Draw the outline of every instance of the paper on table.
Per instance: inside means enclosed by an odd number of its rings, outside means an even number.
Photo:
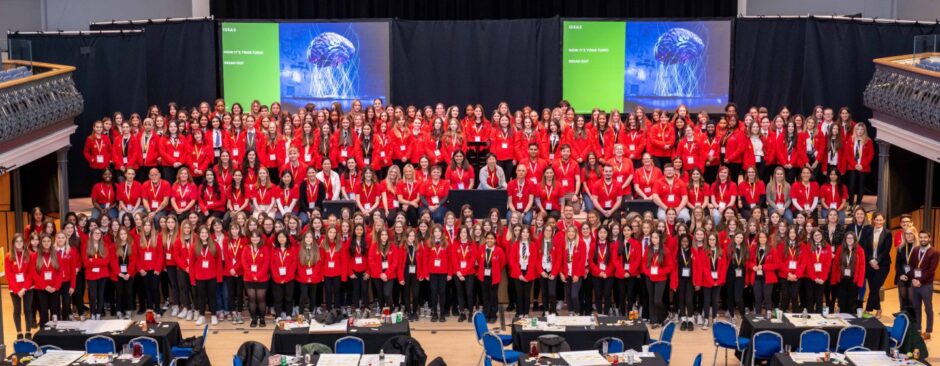
[[[566,326],[588,326],[594,324],[593,317],[589,316],[564,316],[560,317],[554,317],[554,321],[548,320],[549,325]]]
[[[59,330],[77,330],[81,329],[82,323],[83,322],[75,321],[59,321],[55,323],[55,328]]]
[[[380,362],[378,354],[365,354],[361,356],[359,362],[359,366],[397,366],[405,362],[405,356],[400,354],[386,354],[384,361]]]
[[[846,353],[846,358],[851,361],[854,365],[863,366],[895,366],[900,364],[896,361],[893,361],[884,351],[872,351],[870,352],[852,352]],[[918,362],[911,365],[922,365],[922,363]]]
[[[605,366],[611,364],[595,350],[590,351],[584,351],[562,352],[559,353],[560,357],[570,365],[568,366]]]
[[[347,329],[347,321],[341,321],[336,323],[327,325],[315,322],[311,322],[309,329],[309,333],[346,333]]]
[[[114,332],[122,332],[128,329],[133,324],[133,320],[121,320],[114,319],[110,320],[90,320],[82,322],[80,330],[87,334],[98,334]]]
[[[801,352],[792,352],[788,354],[792,360],[797,363],[816,362],[823,357],[823,353]]]
[[[843,327],[849,325],[847,321],[839,317],[831,318],[825,318],[819,313],[808,314],[809,319],[803,318],[802,314],[794,313],[786,313],[784,316],[791,324],[797,327],[824,327],[841,326]]]
[[[361,355],[355,354],[321,354],[318,359],[317,366],[358,366]]]
[[[64,366],[73,363],[84,355],[84,351],[69,351],[51,350],[29,363],[30,365],[43,366]]]

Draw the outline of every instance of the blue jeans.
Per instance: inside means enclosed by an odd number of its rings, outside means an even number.
[[[530,224],[533,218],[533,210],[530,209],[530,210],[522,213],[522,224],[526,225]],[[506,221],[509,222],[511,217],[513,213],[513,211],[509,210],[507,210],[506,215]]]
[[[445,215],[447,211],[447,207],[441,204],[436,210],[432,210],[427,206],[424,207],[431,215],[433,221],[438,224],[442,224]]]
[[[110,207],[104,213],[109,217],[113,219],[117,219],[118,211],[116,207]],[[97,208],[92,208],[91,215],[91,219],[95,220],[99,218],[103,212]]]
[[[221,283],[217,283],[216,294],[217,308],[223,311],[232,311],[233,305],[230,300],[228,293],[228,286],[225,286],[224,282],[219,282]]]
[[[584,203],[584,209],[587,211],[592,211],[594,210],[593,201],[592,201],[590,196],[587,192],[583,192],[582,195],[582,200]]]
[[[821,208],[822,220],[825,220],[828,216],[828,214],[831,209],[826,207],[822,207],[824,208]],[[840,225],[844,224],[845,218],[846,216],[844,211],[837,211],[838,213],[839,219],[839,223]]]

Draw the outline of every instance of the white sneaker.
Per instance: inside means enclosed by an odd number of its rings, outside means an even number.
[[[175,317],[179,314],[179,310],[180,310],[178,306],[174,305],[172,308],[170,315],[174,317]]]
[[[124,314],[122,311],[117,311],[116,314],[116,318],[119,319],[123,318]]]
[[[709,328],[709,320],[707,319],[705,319],[702,326],[700,327],[704,330],[710,329]]]
[[[184,318],[188,321],[191,321],[195,319],[196,315],[196,312],[192,310],[188,310],[186,313],[186,317]]]
[[[183,320],[186,316],[187,311],[188,313],[188,309],[184,307],[180,309],[179,310],[175,315],[179,318]]]
[[[205,322],[205,317],[200,315],[197,320],[196,323],[197,326],[200,326],[204,324]],[[215,318],[214,315],[213,318]]]
[[[219,321],[217,317],[218,316],[212,316],[211,319],[211,324],[214,325],[218,325]]]

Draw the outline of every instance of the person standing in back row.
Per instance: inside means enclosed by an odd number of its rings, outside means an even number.
[[[911,278],[910,297],[915,308],[916,319],[914,323],[917,329],[921,330],[921,334],[924,340],[929,340],[932,332],[934,315],[932,304],[933,286],[934,274],[937,268],[938,262],[940,255],[930,244],[930,235],[922,230],[919,235],[919,247],[915,251],[909,260],[910,266],[909,278]],[[922,319],[926,314],[926,325],[922,327]]]

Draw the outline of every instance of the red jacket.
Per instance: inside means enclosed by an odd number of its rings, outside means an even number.
[[[646,252],[642,261],[643,273],[653,282],[659,282],[667,280],[674,267],[673,254],[668,251],[665,247],[660,248],[663,252],[663,261],[659,260],[658,256],[653,256],[652,244],[651,246]],[[656,273],[654,274],[654,268]]]
[[[723,286],[727,279],[730,252],[722,251],[721,255],[713,255],[707,248],[703,255],[693,256],[693,270],[694,274],[693,278],[693,282],[697,286],[708,288]]]
[[[618,243],[617,255],[616,257],[619,262],[615,275],[618,278],[634,277],[639,275],[642,270],[642,262],[643,258],[642,251],[640,242],[631,237],[626,239],[624,243]]]
[[[752,268],[759,265],[762,267],[762,273],[767,284],[774,284],[778,282],[777,272],[780,268],[780,264],[778,260],[778,253],[768,246],[763,255],[758,255],[758,245],[751,246],[748,264],[748,274],[747,283],[753,284],[756,278],[757,274]]]
[[[134,136],[130,136],[127,141],[126,146],[122,136],[117,136],[114,141],[111,147],[111,161],[113,162],[116,169],[127,167],[136,169],[140,167],[142,160],[140,141]],[[148,172],[144,172],[146,175]]]
[[[31,255],[29,270],[31,277],[31,282],[34,289],[45,291],[46,287],[51,287],[58,290],[63,279],[63,272],[61,266],[58,268],[53,268],[51,264],[50,254],[40,256],[39,252]],[[41,266],[37,271],[36,262],[41,261]]]
[[[476,273],[477,263],[476,262],[479,256],[477,245],[474,243],[461,243],[457,241],[453,241],[448,247],[451,258],[451,274],[455,275],[459,272],[464,277],[473,275]]]
[[[239,265],[244,275],[244,281],[254,283],[267,283],[270,277],[270,272],[269,270],[271,261],[269,258],[271,254],[269,246],[262,244],[256,249],[249,245],[242,249],[241,259]]]
[[[568,277],[578,276],[582,279],[585,275],[587,264],[587,248],[585,242],[579,238],[573,247],[573,250],[569,250],[567,241],[563,234],[555,236],[553,247],[553,259],[559,264],[553,267],[553,275],[564,275]]]
[[[426,252],[424,265],[425,271],[425,277],[431,274],[440,274],[449,275],[452,268],[449,262],[449,250],[441,242],[440,247],[436,248],[433,243],[429,243],[429,247],[424,251]]]
[[[160,154],[161,164],[164,166],[172,166],[176,163],[187,164],[191,155],[189,145],[186,140],[186,139],[181,136],[177,137],[177,142],[175,145],[169,137],[165,136],[160,140]],[[175,179],[175,177],[166,177],[169,179]]]
[[[138,247],[135,240],[131,240],[128,244],[131,253],[126,253],[126,256],[119,256],[115,250],[114,260],[112,260],[112,271],[111,269],[112,276],[112,280],[118,280],[118,275],[123,274],[129,275],[129,278],[133,278],[137,275],[138,267],[138,257],[137,255]]]
[[[81,255],[85,271],[85,277],[88,281],[111,277],[111,258],[112,253],[106,248],[103,256],[99,255],[88,256],[83,249]],[[60,281],[64,281],[67,279],[62,275],[60,275],[61,279]],[[63,266],[60,262],[60,270]],[[100,245],[104,246],[103,241]]]
[[[387,252],[383,255],[378,245],[372,245],[369,249],[369,264],[370,276],[376,279],[380,279],[382,274],[386,275],[388,281],[393,281],[398,278],[399,266],[399,261],[398,256],[400,255],[398,247],[390,243]]]
[[[750,140],[743,130],[734,130],[726,141],[722,149],[724,152],[725,160],[730,163],[734,163],[743,164],[745,152],[750,144]]]
[[[537,279],[541,273],[541,259],[540,246],[532,242],[528,243],[526,252],[522,252],[522,245],[520,241],[514,241],[509,245],[508,252],[508,256],[509,276],[514,279],[518,279],[521,275],[527,281],[533,281]],[[523,263],[527,264],[524,271],[522,267]]]
[[[481,281],[485,281],[486,274],[490,273],[491,283],[495,285],[501,283],[501,276],[503,268],[506,264],[506,260],[504,252],[498,247],[494,247],[492,248],[481,248],[478,252],[478,259],[477,278]],[[487,254],[490,250],[493,252],[488,256]],[[489,257],[489,261],[487,261],[487,257]]]
[[[274,282],[278,284],[284,284],[294,280],[297,269],[297,260],[298,254],[296,246],[283,249],[279,247],[272,248],[270,251],[270,261],[271,277]]]
[[[618,265],[620,262],[618,255],[618,246],[616,242],[608,242],[603,245],[597,240],[592,240],[587,256],[587,260],[591,275],[595,277],[600,277],[602,273],[606,274],[607,278],[614,278],[619,266],[622,271],[622,266]]]
[[[675,148],[675,138],[676,138],[674,126],[670,123],[655,123],[650,126],[646,134],[648,139],[647,144],[647,149],[650,154],[655,157],[671,157]]]
[[[832,267],[830,279],[830,283],[834,285],[839,283],[845,275],[845,271],[848,270],[851,277],[856,286],[861,287],[864,283],[865,280],[866,260],[864,252],[861,248],[857,246],[853,249],[854,254],[853,256],[854,262],[851,267],[842,268],[842,258],[843,246],[839,246],[836,250],[834,258],[832,261]]]
[[[500,128],[492,128],[489,138],[489,144],[490,148],[489,151],[495,155],[496,159],[501,161],[514,159],[515,155],[514,146],[514,135],[512,132],[512,127],[508,128],[505,134]]]
[[[777,245],[776,256],[778,259],[778,268],[777,275],[780,281],[786,281],[788,276],[791,274],[795,275],[798,279],[803,278],[806,270],[806,262],[804,259],[805,252],[807,249],[806,245],[800,244],[795,248],[790,248],[784,243]]]
[[[856,171],[856,164],[861,165],[860,171],[864,173],[869,173],[871,170],[871,162],[874,156],[873,143],[871,139],[866,140],[864,143],[860,144],[860,148],[856,150],[855,141],[851,138],[847,138],[843,144],[843,153],[841,154],[845,159],[845,170],[850,171]]]
[[[359,246],[353,246],[354,242],[350,239],[348,250],[348,271],[347,275],[354,274],[359,274],[366,273],[369,268],[369,260],[368,258],[369,254],[367,250],[370,245],[368,243],[368,236],[365,236]]]
[[[35,263],[31,261],[35,258],[28,251],[24,250],[19,256],[14,252],[12,252],[4,258],[4,275],[7,280],[9,291],[12,293],[17,293],[21,290],[29,290],[33,288],[33,279],[31,273],[35,271]]]
[[[624,133],[625,139],[623,140],[625,156],[627,159],[634,160],[640,160],[647,146],[646,135],[641,131],[637,130]]]
[[[398,274],[397,278],[400,280],[404,280],[408,274],[414,274],[419,279],[424,279],[426,275],[425,257],[426,253],[425,247],[419,243],[415,243],[414,245],[413,254],[407,244],[398,249],[400,253],[399,258]]]
[[[158,235],[153,233],[154,236],[151,243],[148,244],[148,246],[138,245],[134,253],[137,257],[137,270],[151,271],[158,274],[164,270],[164,257],[163,246],[159,244]]]
[[[394,129],[389,131],[388,135],[389,137],[389,147],[391,150],[391,154],[390,158],[393,160],[399,161],[410,157],[410,152],[413,147],[413,139],[411,133],[407,131],[399,131]],[[400,132],[401,136],[398,135]]]
[[[143,132],[139,132],[134,138],[138,141],[138,145],[140,153],[140,159],[139,164],[142,166],[148,166],[150,167],[157,166],[161,157],[161,144],[162,138],[154,132],[151,134],[146,143],[147,147],[147,151],[145,155],[143,150],[144,144],[144,140],[145,136]],[[138,172],[138,176],[148,174],[150,172]]]
[[[195,238],[195,233],[193,233],[189,242],[184,243],[184,241],[181,234],[174,243],[173,248],[173,256],[175,263],[179,269],[189,274],[193,256],[193,250]]]
[[[325,239],[320,248],[320,257],[323,262],[323,277],[341,277],[342,281],[346,281],[348,274],[348,251],[344,248],[337,246],[330,246]]]
[[[814,281],[820,279],[825,281],[828,280],[831,274],[832,257],[832,253],[827,245],[820,249],[818,253],[811,249],[811,245],[807,245],[807,247],[802,249],[803,255],[803,259],[805,263],[805,277]]]
[[[108,137],[103,135],[97,138],[93,135],[87,137],[83,150],[83,154],[91,169],[99,170],[107,168],[111,161],[112,154],[111,141]]]
[[[699,142],[698,139],[693,137],[691,141],[687,138],[684,138],[679,142],[673,158],[677,157],[681,158],[683,165],[683,170],[690,171],[696,168],[703,172],[707,155],[707,146],[704,144]]]
[[[214,280],[217,282],[222,282],[224,267],[222,261],[223,252],[221,248],[216,247],[216,253],[214,256],[208,248],[203,249],[203,251],[197,251],[195,246],[193,246],[191,256],[191,261],[189,274],[191,285],[195,285],[198,280]]]

